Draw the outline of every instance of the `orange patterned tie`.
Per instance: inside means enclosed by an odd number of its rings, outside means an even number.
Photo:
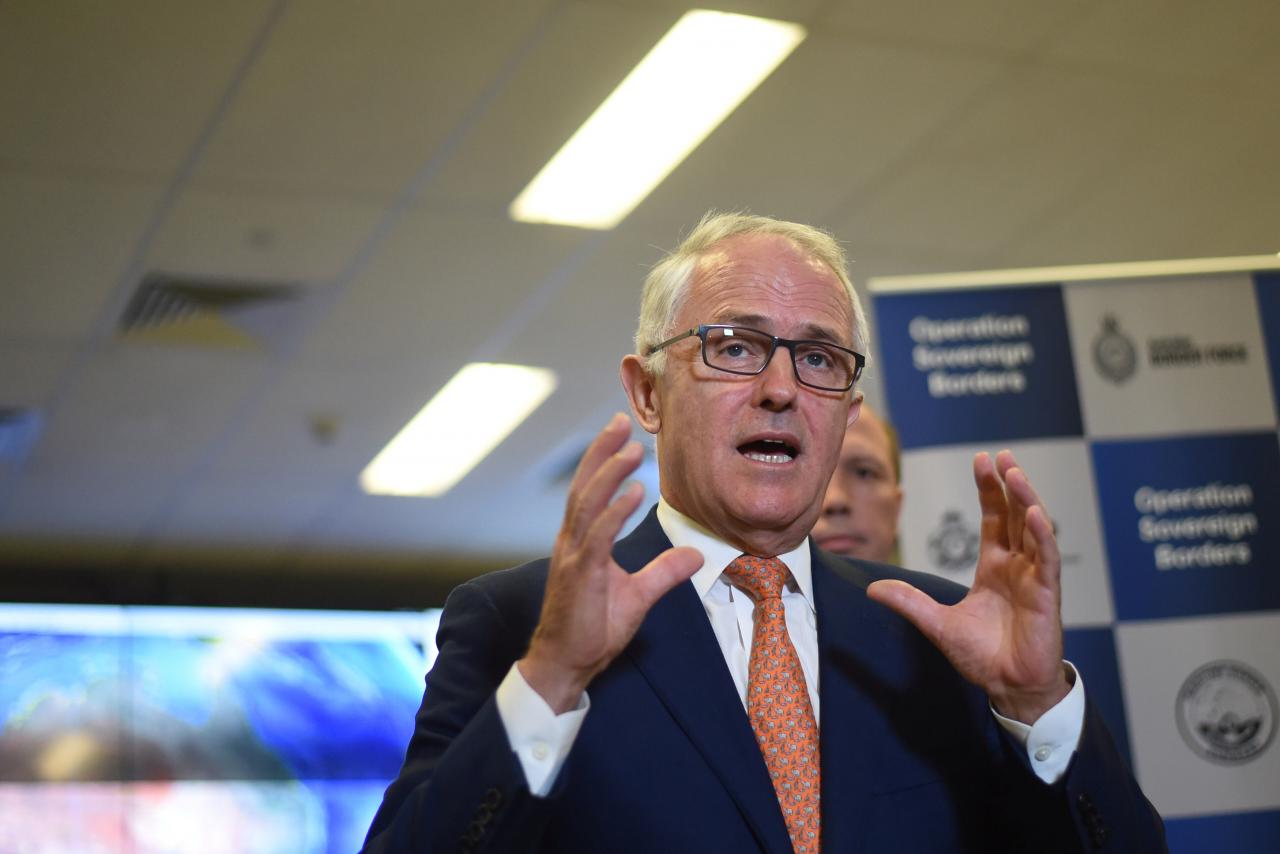
[[[760,558],[744,555],[734,559],[724,572],[733,585],[747,592],[756,603],[754,628],[748,669],[747,712],[771,777],[796,854],[817,854],[820,850],[820,772],[818,731],[800,662],[787,631],[781,594],[788,570],[778,558]]]

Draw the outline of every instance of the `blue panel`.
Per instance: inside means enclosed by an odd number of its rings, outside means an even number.
[[[1280,608],[1280,515],[1280,444],[1275,433],[1156,440],[1099,442],[1091,446],[1117,616],[1120,620],[1158,618]]]
[[[1068,629],[1064,632],[1065,658],[1074,664],[1084,680],[1088,697],[1098,708],[1118,748],[1132,767],[1132,756],[1127,729],[1124,703],[1113,630],[1108,628]]]
[[[1082,423],[1060,285],[957,292],[877,295],[875,305],[886,391],[904,449],[934,445],[1082,435]]]
[[[1280,851],[1280,811],[1237,813],[1191,818],[1167,819],[1165,823],[1168,843],[1172,854],[1269,854]]]
[[[1268,349],[1268,361],[1273,391],[1273,399],[1277,408],[1277,415],[1280,416],[1280,272],[1255,275],[1255,286],[1264,338]]]

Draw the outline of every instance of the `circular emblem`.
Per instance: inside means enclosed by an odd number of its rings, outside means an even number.
[[[1094,340],[1093,349],[1094,363],[1101,376],[1117,384],[1124,382],[1136,373],[1137,363],[1137,353],[1131,338],[1120,330],[1117,319],[1111,315],[1106,315],[1102,321],[1102,330]]]
[[[1250,761],[1266,749],[1274,736],[1277,717],[1280,711],[1275,693],[1263,677],[1245,664],[1236,661],[1220,660],[1203,665],[1188,676],[1178,693],[1175,705],[1175,716],[1180,733],[1190,748],[1203,758],[1223,764],[1237,764]]]
[[[961,571],[969,568],[977,560],[979,545],[979,536],[964,523],[959,512],[951,510],[945,512],[939,527],[928,538],[928,547],[931,559],[936,566],[947,571]]]

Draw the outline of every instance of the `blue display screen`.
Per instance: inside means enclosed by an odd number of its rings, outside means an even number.
[[[0,850],[328,852],[357,850],[384,790],[400,768],[432,657],[438,612],[393,613],[131,607],[0,605]]]

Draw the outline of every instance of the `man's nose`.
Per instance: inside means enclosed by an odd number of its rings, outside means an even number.
[[[789,349],[779,347],[758,378],[757,385],[757,401],[760,406],[770,409],[783,409],[789,407],[795,399],[799,389],[799,385]]]
[[[825,496],[822,511],[822,516],[842,516],[849,515],[851,511],[851,505],[845,490],[839,482],[839,476],[832,479]]]

